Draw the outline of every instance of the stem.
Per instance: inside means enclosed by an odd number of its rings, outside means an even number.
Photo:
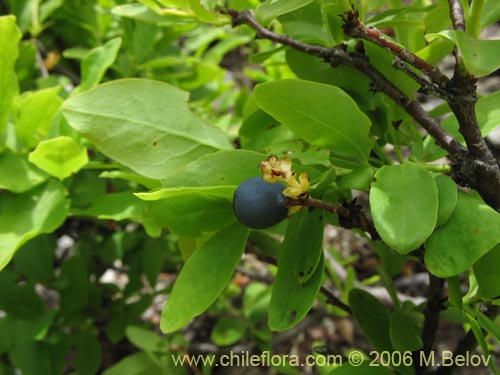
[[[304,198],[294,199],[289,199],[288,204],[289,207],[298,206],[321,209],[334,214],[338,215],[340,225],[346,229],[359,229],[369,234],[372,240],[376,240],[380,239],[380,236],[376,230],[374,224],[366,216],[359,205],[355,201],[349,202],[344,202],[337,204],[333,204],[308,196]]]
[[[302,52],[320,57],[332,65],[338,64],[342,64],[353,67],[370,78],[377,89],[391,98],[407,112],[417,123],[421,124],[424,129],[435,138],[439,145],[449,152],[453,156],[458,157],[462,156],[466,151],[464,147],[445,130],[440,126],[438,122],[427,113],[416,100],[411,99],[395,86],[371,64],[364,55],[357,54],[351,55],[341,46],[330,48],[314,45],[304,43],[285,35],[275,33],[263,27],[256,21],[251,12],[247,11],[240,12],[230,9],[224,10],[224,12],[230,15],[233,21],[233,26],[244,24],[248,25],[256,31],[258,36],[293,48]]]
[[[421,336],[423,343],[423,348],[415,353],[414,355],[420,356],[422,352],[426,355],[424,356],[427,357],[431,351],[435,340],[439,321],[440,313],[443,309],[443,297],[444,279],[439,278],[429,273],[429,294],[426,308],[424,312],[425,318]],[[414,362],[418,365],[419,361]],[[419,365],[417,369],[421,369]],[[418,374],[420,371],[417,371]]]
[[[357,13],[353,11],[347,14],[344,18],[344,33],[352,37],[364,39],[378,45],[384,49],[388,50],[398,58],[403,61],[413,66],[424,73],[430,78],[432,82],[436,83],[438,87],[442,87],[449,81],[448,77],[441,72],[438,67],[429,63],[413,53],[388,39],[381,31],[374,27],[367,27],[361,22]]]

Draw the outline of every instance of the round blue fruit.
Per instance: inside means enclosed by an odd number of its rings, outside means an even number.
[[[233,208],[237,218],[241,223],[248,227],[255,229],[264,229],[276,225],[287,217],[288,209],[285,204],[286,198],[282,193],[285,187],[279,183],[269,183],[265,181],[260,177],[253,177],[242,182],[235,191],[233,199]]]

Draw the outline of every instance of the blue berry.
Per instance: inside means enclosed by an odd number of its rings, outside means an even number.
[[[233,208],[237,218],[241,223],[248,227],[255,229],[264,229],[276,225],[287,217],[288,209],[285,204],[286,198],[282,193],[285,188],[281,183],[269,183],[265,181],[260,177],[253,177],[242,182],[235,191],[233,199]]]

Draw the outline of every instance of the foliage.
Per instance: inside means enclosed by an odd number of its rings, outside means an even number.
[[[477,97],[475,82],[499,70],[500,41],[479,39],[482,30],[500,20],[500,5],[495,1],[413,1],[403,6],[401,1],[293,0],[88,0],[9,0],[0,2],[0,236],[0,374],[83,374],[187,374],[189,367],[176,365],[173,355],[192,353],[185,329],[206,313],[212,323],[210,337],[217,346],[231,346],[246,339],[259,351],[272,350],[272,332],[292,329],[318,307],[337,317],[353,316],[369,343],[376,351],[427,353],[433,348],[438,320],[449,319],[469,330],[454,354],[473,349],[477,343],[485,355],[500,342],[500,331],[495,321],[500,291],[500,169],[484,138],[499,125],[498,91]],[[266,230],[250,230],[237,221],[232,204],[233,192],[243,181],[261,174],[257,166],[271,155],[291,159],[294,173],[309,177],[307,193],[287,198],[290,218]],[[324,242],[325,225],[348,229],[370,242],[377,261],[371,278],[361,279],[348,259]],[[429,273],[430,285],[425,303],[402,302],[392,280],[403,277],[404,264],[416,264]],[[316,366],[319,374],[422,373],[429,369],[398,363],[385,363],[379,368],[346,363],[341,367]],[[274,281],[258,277],[241,282],[238,277],[252,273],[241,259],[244,252],[263,262]],[[391,308],[360,286],[381,282],[391,297]],[[423,95],[436,95],[444,103],[427,113],[416,99]],[[437,66],[447,56],[454,56],[454,72],[447,76]],[[332,258],[347,269],[347,278],[339,278],[332,269]],[[162,307],[161,320],[150,319],[159,303]],[[272,371],[287,373],[294,370],[287,366]],[[354,197],[366,197],[365,208]],[[489,362],[491,370],[499,373],[494,361]],[[352,349],[367,350],[355,342]],[[208,363],[202,373],[212,373]]]

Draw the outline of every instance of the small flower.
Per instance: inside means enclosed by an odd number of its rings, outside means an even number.
[[[288,180],[288,186],[283,192],[283,194],[293,199],[305,199],[307,196],[307,191],[310,185],[310,178],[306,173],[302,173],[299,177],[298,183],[295,177],[296,173],[293,171],[292,178]]]
[[[283,191],[283,195],[284,195],[291,199],[298,201],[306,199],[308,196],[308,189],[310,185],[310,178],[306,173],[302,173],[299,177],[297,182],[296,176],[296,172],[292,171],[292,164],[291,159],[287,158],[280,159],[275,156],[270,156],[266,161],[262,161],[259,166],[262,172],[262,176],[263,180],[270,183],[280,182],[285,182],[287,186]],[[303,206],[299,204],[294,204],[289,209],[289,214],[293,214],[303,208]]]
[[[259,166],[262,172],[262,176],[265,182],[274,183],[280,181],[287,181],[292,174],[291,167],[291,159],[287,158],[280,159],[275,156],[270,156],[266,161],[262,161]]]

